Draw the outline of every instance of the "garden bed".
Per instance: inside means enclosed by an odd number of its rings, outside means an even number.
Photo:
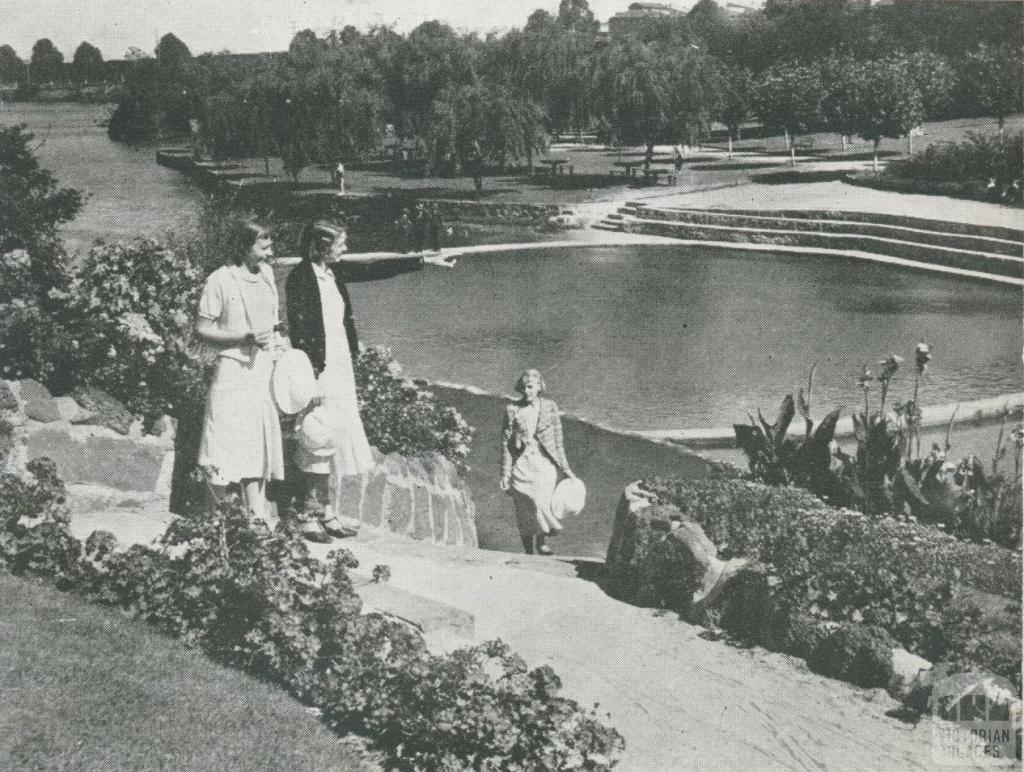
[[[855,634],[892,642],[932,662],[948,662],[958,669],[986,670],[1012,679],[1020,690],[1021,666],[1021,552],[962,541],[930,527],[886,517],[873,518],[857,512],[832,508],[806,491],[739,480],[691,481],[652,479],[642,483],[663,504],[677,506],[682,515],[700,525],[724,558],[746,557],[752,565],[721,598],[713,613],[701,621],[718,625],[735,638],[806,658],[812,663],[826,652],[818,650],[835,630],[864,630]],[[876,680],[860,685],[887,686]]]

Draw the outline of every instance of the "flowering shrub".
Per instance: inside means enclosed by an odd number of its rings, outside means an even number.
[[[904,647],[931,660],[950,660],[1020,679],[1020,641],[1021,555],[1003,548],[960,541],[931,528],[891,518],[873,518],[862,513],[831,508],[806,491],[787,487],[771,487],[746,481],[684,481],[653,479],[644,483],[664,503],[674,504],[701,526],[725,557],[744,556],[762,566],[756,587],[739,588],[725,604],[719,623],[741,638],[773,645],[805,655],[817,642],[808,643],[806,630],[794,638],[793,619],[824,628],[836,624],[865,624],[883,629]],[[1005,598],[1017,607],[1012,617],[998,622],[1011,628],[998,630],[973,599],[976,590]]]
[[[390,351],[383,347],[370,347],[361,351],[356,363],[355,374],[362,419],[369,441],[384,453],[395,451],[407,454],[439,452],[455,464],[461,473],[465,471],[472,429],[454,408],[441,406],[434,395],[400,378],[402,368],[392,357]]]
[[[328,722],[340,731],[359,731],[370,735],[390,756],[390,768],[406,770],[609,770],[624,745],[620,735],[572,701],[559,696],[560,682],[549,666],[531,670],[501,642],[492,642],[440,656],[429,654],[420,635],[404,624],[375,614],[363,615],[347,571],[358,564],[345,549],[329,555],[326,564],[311,556],[303,540],[288,530],[269,532],[262,524],[252,525],[237,498],[224,503],[214,515],[198,510],[174,521],[155,548],[138,546],[117,552],[114,536],[96,531],[83,545],[70,535],[62,487],[49,462],[35,461],[30,483],[10,476],[0,479],[0,564],[21,572],[53,577],[97,601],[122,607],[216,658],[283,685],[298,698],[319,708]]]
[[[795,484],[810,490],[834,505],[856,507],[874,516],[891,514],[924,522],[941,523],[953,534],[978,540],[991,540],[1008,547],[1020,546],[1021,475],[1024,423],[1010,432],[1014,454],[1012,470],[1002,472],[1000,465],[1007,453],[1004,413],[990,473],[975,456],[965,458],[956,464],[947,461],[948,435],[945,449],[934,443],[927,455],[922,455],[919,386],[931,360],[930,346],[921,341],[915,350],[912,398],[887,406],[891,383],[904,358],[891,353],[878,363],[877,377],[865,365],[858,382],[863,392],[864,407],[852,416],[857,449],[853,457],[831,446],[839,410],[831,412],[816,429],[809,413],[813,368],[806,393],[801,389],[797,400],[806,425],[805,437],[799,441],[786,435],[796,411],[792,395],[785,397],[773,425],[758,413],[758,423],[734,426],[738,445],[748,456],[751,478],[771,484]],[[880,393],[877,409],[871,407],[871,383],[878,382]]]

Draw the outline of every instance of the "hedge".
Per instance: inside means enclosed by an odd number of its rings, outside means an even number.
[[[747,557],[755,567],[725,599],[717,622],[736,637],[811,658],[820,648],[821,629],[861,624],[883,632],[906,649],[932,661],[949,661],[967,669],[982,669],[1012,678],[1020,689],[1021,583],[1021,553],[994,546],[963,542],[930,527],[890,518],[873,518],[858,512],[832,508],[805,490],[734,480],[686,481],[654,478],[643,482],[661,503],[674,505],[700,525],[726,558]]]

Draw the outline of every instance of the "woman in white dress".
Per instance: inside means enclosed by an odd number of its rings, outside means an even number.
[[[343,257],[347,249],[347,233],[344,225],[320,219],[307,227],[302,238],[302,262],[293,269],[286,282],[286,305],[292,347],[307,352],[317,378],[321,393],[313,407],[323,407],[330,423],[335,454],[325,457],[308,452],[300,444],[297,449],[297,466],[305,475],[306,507],[324,505],[324,529],[330,534],[343,535],[348,531],[342,520],[337,501],[330,502],[330,476],[364,475],[376,465],[359,414],[353,366],[359,347],[346,283],[386,278],[419,269],[426,263],[449,267],[454,263],[438,256],[397,258],[369,261]],[[335,484],[336,499],[343,486]]]
[[[241,486],[244,501],[253,518],[270,522],[264,489],[267,480],[284,478],[281,430],[271,391],[274,348],[277,342],[276,328],[279,323],[279,304],[273,272],[267,262],[273,255],[273,244],[269,232],[252,222],[241,225],[235,238],[236,252],[233,262],[214,271],[207,280],[199,304],[196,333],[203,342],[217,350],[211,387],[208,391],[198,463],[204,471],[214,497],[222,501],[228,485],[237,483]]]
[[[523,398],[506,406],[502,431],[503,466],[500,488],[512,495],[519,530],[526,553],[553,554],[545,542],[547,536],[563,530],[559,516],[552,508],[552,498],[557,484],[561,478],[575,478],[565,454],[560,414],[555,402],[542,396],[545,390],[543,378],[537,370],[527,370],[519,379],[515,387]]]

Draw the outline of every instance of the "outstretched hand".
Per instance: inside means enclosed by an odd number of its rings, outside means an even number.
[[[422,259],[424,263],[440,267],[451,268],[455,266],[457,260],[453,257],[446,257],[440,254],[434,254],[432,255],[424,255]]]

